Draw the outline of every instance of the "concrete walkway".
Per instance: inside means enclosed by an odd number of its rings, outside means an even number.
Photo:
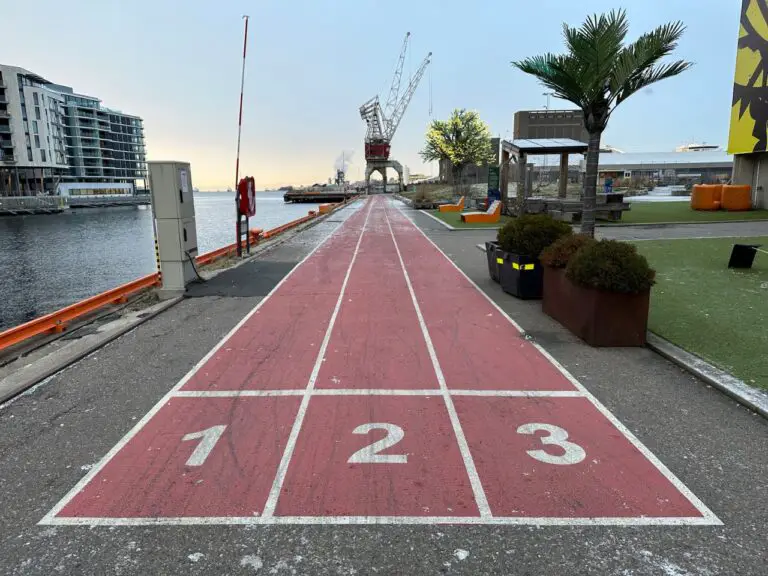
[[[487,278],[484,258],[469,235],[429,229],[428,219],[379,197],[350,206],[267,255],[193,290],[190,298],[0,409],[0,573],[207,574],[761,574],[766,556],[764,493],[768,485],[768,425],[646,350],[597,350],[586,347],[541,314],[538,303],[521,302],[501,293]]]

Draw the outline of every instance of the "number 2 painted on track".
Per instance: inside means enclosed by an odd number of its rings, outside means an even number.
[[[535,459],[545,463],[559,465],[570,465],[582,462],[586,457],[586,452],[582,447],[572,442],[568,442],[568,434],[566,430],[557,426],[539,423],[532,423],[519,426],[517,432],[521,434],[533,434],[538,431],[546,431],[549,435],[540,437],[541,443],[545,445],[552,445],[561,448],[565,453],[558,456],[550,454],[544,450],[531,450],[527,451],[528,455]]]
[[[198,439],[202,439],[186,462],[186,466],[202,466],[218,441],[226,428],[226,425],[217,425],[199,432],[190,433],[181,438],[184,442]]]
[[[385,463],[389,464],[398,463],[407,463],[407,454],[401,454],[390,455],[386,454],[380,454],[381,451],[388,449],[400,442],[404,437],[405,434],[402,428],[396,425],[387,423],[367,423],[359,426],[353,430],[353,434],[368,434],[373,430],[380,429],[384,430],[388,433],[386,437],[371,444],[366,446],[353,454],[348,460],[348,463]]]

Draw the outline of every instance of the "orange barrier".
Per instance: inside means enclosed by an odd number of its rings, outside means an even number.
[[[465,205],[465,198],[463,195],[456,204],[445,204],[438,207],[439,212],[463,212]]]
[[[748,211],[752,209],[752,197],[750,185],[724,185],[722,188],[722,209],[730,211]]]
[[[325,214],[329,213],[333,210],[336,205],[334,204],[321,204],[319,207],[319,213],[321,214]]]
[[[71,305],[0,333],[0,352],[26,340],[47,333],[64,331],[70,322],[110,304],[126,302],[129,297],[137,293],[160,284],[160,273],[154,273]],[[253,229],[249,231],[252,244],[257,244],[260,239],[268,239],[317,217],[312,211],[309,215],[264,232],[260,229]],[[204,265],[236,252],[236,243],[224,247],[201,255],[196,258],[196,264]],[[331,205],[329,212],[344,203]]]
[[[113,289],[71,305],[0,333],[0,351],[4,350],[28,339],[46,333],[63,331],[71,321],[97,310],[109,304],[126,302],[128,297],[141,291],[159,284],[159,275],[155,273],[138,279]]]
[[[231,244],[204,254],[197,256],[196,263],[200,265],[206,265],[211,263],[224,257],[227,257],[236,253],[237,244],[233,243]],[[249,232],[250,240],[250,244],[253,245],[257,244],[262,235],[262,229],[251,229]],[[241,245],[244,249],[246,246],[246,241],[242,239]]]
[[[693,186],[690,205],[693,210],[703,210],[710,211],[720,209],[723,186],[721,185],[698,184]]]

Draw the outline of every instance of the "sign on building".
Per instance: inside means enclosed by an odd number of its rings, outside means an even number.
[[[728,152],[732,154],[741,154],[768,151],[767,127],[768,123],[768,101],[765,97],[765,85],[764,70],[768,62],[763,62],[762,55],[768,53],[768,23],[765,15],[768,11],[768,0],[742,0],[735,72],[734,78]]]

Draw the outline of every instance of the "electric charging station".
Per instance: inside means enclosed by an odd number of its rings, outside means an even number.
[[[161,292],[169,296],[184,292],[187,284],[196,277],[194,261],[198,253],[194,203],[190,164],[185,162],[164,161],[148,163],[152,205],[155,223],[155,232],[159,250],[159,260],[162,283]]]

